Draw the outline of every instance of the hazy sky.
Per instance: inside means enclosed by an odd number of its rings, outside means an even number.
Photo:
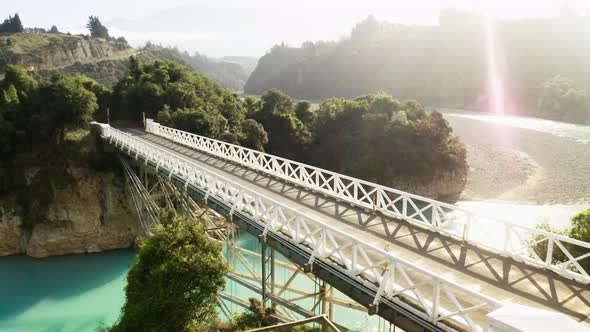
[[[354,24],[372,13],[380,20],[402,23],[427,24],[436,24],[439,11],[444,8],[454,8],[484,13],[506,18],[549,16],[559,16],[560,9],[566,2],[582,14],[590,12],[590,0],[503,0],[485,1],[463,0],[357,0],[353,1],[337,0],[179,0],[106,0],[94,1],[72,0],[21,0],[10,2],[9,6],[3,5],[0,9],[0,16],[4,17],[18,11],[25,26],[48,27],[55,23],[63,32],[86,33],[85,25],[88,15],[97,15],[113,35],[126,37],[135,47],[149,40],[166,45],[176,45],[191,52],[196,51],[215,57],[226,55],[244,55],[261,56],[275,44],[282,42],[292,45],[297,45],[306,40],[333,40],[348,34]]]

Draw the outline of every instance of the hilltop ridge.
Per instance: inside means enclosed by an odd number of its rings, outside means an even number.
[[[81,35],[72,35],[57,33],[6,33],[0,34],[0,70],[7,64],[15,64],[23,67],[30,71],[50,70],[63,68],[77,64],[92,63],[107,60],[124,59],[136,52],[127,42],[124,38],[100,38]]]

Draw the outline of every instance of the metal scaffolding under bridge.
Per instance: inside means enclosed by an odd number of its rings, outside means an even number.
[[[307,313],[301,317],[314,317],[314,310],[308,311],[276,296],[278,286],[272,285],[273,251],[285,257],[297,273],[307,275],[324,285],[323,291],[299,296],[317,296],[330,305],[339,301],[325,295],[328,288],[336,289],[372,314],[376,314],[406,331],[477,331],[488,328],[494,331],[512,331],[499,328],[492,315],[510,303],[544,310],[551,318],[556,311],[561,322],[587,322],[590,311],[590,278],[582,266],[590,259],[590,244],[486,216],[479,216],[458,207],[281,158],[166,127],[147,119],[146,130],[117,128],[95,123],[104,139],[146,169],[180,189],[178,195],[204,202],[218,213],[224,215],[242,230],[261,239],[261,275],[253,270],[250,276],[238,276],[245,286],[260,294],[265,303],[278,303],[291,312]],[[540,243],[546,243],[546,252],[540,253],[533,248]],[[573,246],[583,249],[575,256],[569,249]],[[558,254],[568,258],[565,262],[555,260]],[[216,225],[210,228],[217,230],[227,226]]]

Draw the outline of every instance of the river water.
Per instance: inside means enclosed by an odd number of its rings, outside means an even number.
[[[136,256],[132,250],[121,250],[95,254],[77,255],[36,259],[24,256],[0,257],[0,332],[15,332],[40,331],[45,332],[96,331],[103,327],[109,326],[117,320],[125,298],[124,291],[127,273]],[[350,329],[357,331],[376,331],[383,322],[379,317],[371,317],[357,310],[341,307],[334,307],[334,320]],[[227,278],[225,292],[245,300],[251,297],[260,298],[256,293]],[[235,241],[237,247],[257,253],[261,252],[260,242],[254,237],[246,233],[238,236]],[[291,284],[293,288],[315,291],[320,290],[314,281],[303,275],[298,275]],[[275,271],[275,281],[277,285],[285,284],[293,272],[277,264]],[[248,274],[247,266],[224,248],[224,256],[234,264],[236,273]],[[244,254],[243,257],[257,273],[261,274],[261,263],[259,258]],[[309,309],[314,305],[313,299],[305,299],[296,303],[304,308]],[[244,310],[237,305],[227,302],[226,304],[232,313]],[[282,295],[286,298],[295,298],[301,294],[287,291]],[[288,262],[279,253],[274,256],[277,262]],[[336,290],[335,295],[346,301],[352,301]],[[219,311],[221,320],[227,318]],[[318,306],[315,313],[320,314]]]
[[[453,116],[466,118],[484,122],[538,131],[548,133],[556,136],[572,138],[580,142],[586,143],[590,143],[590,126],[567,123],[542,119],[516,116],[505,116],[493,115],[469,112],[461,110],[445,109],[437,109],[447,116]]]
[[[23,256],[9,257],[0,257],[0,331],[28,332],[39,331],[48,332],[95,331],[99,328],[112,324],[117,318],[124,300],[124,290],[126,274],[134,259],[134,254],[130,249],[97,254],[56,257],[38,260]],[[527,225],[533,225],[543,221],[558,225],[565,225],[571,216],[586,207],[579,205],[554,205],[548,206],[526,205],[492,202],[458,202],[461,206],[488,215],[500,213],[501,219],[508,219]],[[475,120],[546,132],[557,136],[568,137],[587,143],[590,139],[590,126],[580,126],[545,120],[513,117],[507,118],[443,110],[446,116],[456,116],[465,117]],[[335,312],[335,321],[357,331],[376,331],[380,323],[379,319],[350,309],[337,308]],[[259,252],[260,248],[257,240],[243,234],[238,240],[239,246]],[[227,282],[226,291],[244,298],[255,295],[232,282]],[[313,288],[315,283],[304,278],[295,282],[295,286],[302,288]],[[278,268],[276,274],[279,282],[289,276],[288,271]],[[253,265],[259,264],[256,259],[248,259]],[[244,269],[244,265],[237,268]]]

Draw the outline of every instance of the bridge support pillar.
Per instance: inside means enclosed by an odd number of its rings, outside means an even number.
[[[321,314],[326,317],[328,312],[328,300],[327,302],[328,294],[327,287],[328,287],[327,283],[323,280],[321,280],[320,292],[321,300]],[[327,331],[327,325],[324,320],[324,324],[322,326],[322,330],[326,329],[325,331]]]
[[[268,246],[264,238],[260,238],[261,246],[261,251],[262,269],[261,273],[262,281],[261,279],[262,297],[262,303],[264,308],[268,308],[267,307],[268,302],[275,291],[275,256],[274,249]]]

